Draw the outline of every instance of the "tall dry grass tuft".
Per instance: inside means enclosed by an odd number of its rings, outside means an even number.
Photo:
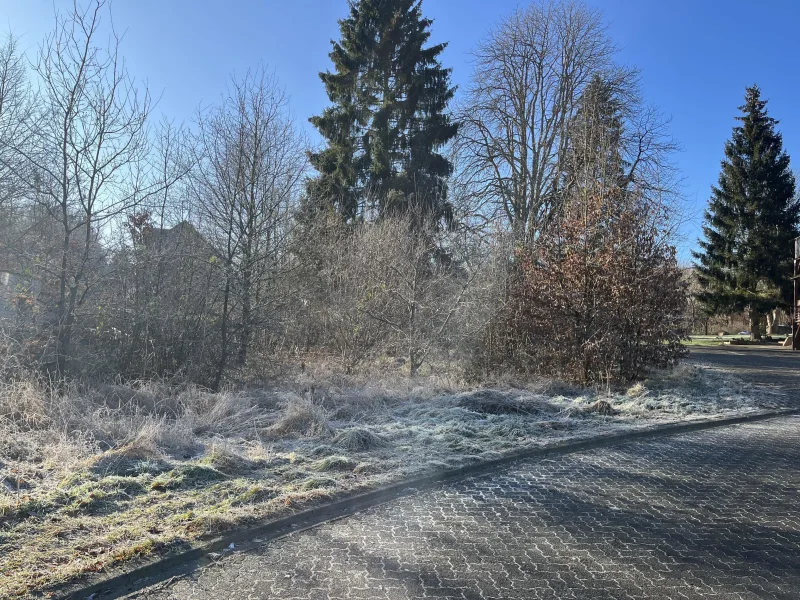
[[[22,381],[0,382],[0,422],[7,425],[12,424],[17,428],[24,430],[36,430],[46,428],[52,424],[49,414],[49,408],[53,403],[51,390],[46,389],[34,381]]]
[[[331,429],[328,423],[328,416],[326,411],[323,407],[308,399],[292,398],[287,403],[283,413],[277,422],[268,429],[271,434],[280,436],[291,435],[314,437],[328,437],[331,433]]]
[[[59,389],[40,378],[0,381],[0,434],[4,440],[0,445],[0,455],[7,451],[16,455],[31,444],[21,439],[35,432],[71,443],[75,441],[87,451],[108,451],[145,443],[170,455],[184,457],[196,454],[202,446],[200,438],[219,436],[255,439],[277,418],[277,400],[260,400],[246,393],[227,391],[213,393],[195,386],[171,387],[161,382],[133,382],[125,384],[102,384],[86,390],[70,383]],[[29,447],[27,453],[36,452]]]

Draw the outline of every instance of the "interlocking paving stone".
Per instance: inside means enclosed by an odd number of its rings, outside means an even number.
[[[231,553],[218,563],[168,583],[140,591],[140,597],[156,599],[277,598],[289,600],[324,599],[502,599],[800,598],[800,417],[785,417],[761,422],[721,428],[548,458],[523,461],[496,472],[414,494],[333,522],[271,542],[255,551]]]

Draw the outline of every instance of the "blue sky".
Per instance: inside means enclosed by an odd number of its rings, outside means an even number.
[[[602,10],[609,24],[610,34],[620,48],[619,62],[641,69],[644,97],[672,119],[671,132],[684,149],[676,158],[683,179],[688,219],[679,245],[684,262],[695,243],[711,184],[716,183],[722,153],[747,85],[760,84],[772,115],[780,120],[786,148],[800,170],[800,80],[796,66],[800,57],[797,44],[800,3],[795,0],[670,0],[586,0]],[[113,0],[116,29],[127,32],[122,46],[131,73],[147,81],[154,95],[161,97],[158,110],[171,118],[190,121],[197,108],[217,101],[231,73],[241,73],[262,63],[274,70],[292,98],[292,108],[299,123],[313,131],[305,120],[328,104],[317,73],[328,68],[329,39],[338,37],[337,19],[347,13],[346,0]],[[425,14],[434,19],[433,42],[449,41],[442,62],[453,69],[454,83],[464,86],[470,76],[469,51],[491,26],[521,3],[514,0],[424,0]],[[21,37],[21,47],[32,53],[53,22],[53,7],[67,7],[72,0],[0,0],[0,25]]]

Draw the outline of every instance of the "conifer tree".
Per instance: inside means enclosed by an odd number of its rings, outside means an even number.
[[[569,139],[565,162],[565,174],[561,193],[566,199],[580,190],[585,194],[595,193],[600,187],[607,191],[615,187],[623,189],[628,185],[625,175],[625,168],[630,166],[623,157],[623,134],[624,126],[623,103],[614,89],[612,82],[596,74],[586,88],[578,104],[578,108],[569,126]]]
[[[789,301],[792,269],[792,239],[797,236],[800,219],[800,204],[795,194],[795,180],[790,170],[790,160],[782,146],[782,136],[775,128],[778,122],[769,116],[759,88],[754,86],[747,88],[739,126],[734,128],[731,140],[727,142],[718,185],[712,188],[712,195],[703,228],[705,239],[700,241],[701,252],[695,252],[697,277],[702,289],[698,296],[711,314],[728,314],[743,310],[749,310],[751,337],[760,339],[761,316],[777,307],[785,307]]]
[[[310,156],[311,163],[320,174],[309,183],[308,195],[315,205],[333,206],[346,221],[367,215],[380,216],[411,211],[427,220],[438,221],[449,217],[450,210],[446,198],[446,179],[452,172],[452,165],[438,150],[456,135],[457,127],[445,112],[455,90],[450,84],[450,70],[442,67],[438,59],[446,44],[427,46],[432,20],[423,17],[420,0],[351,0],[349,17],[340,20],[341,40],[333,43],[330,55],[335,70],[320,74],[332,105],[310,120],[326,140],[326,148]]]

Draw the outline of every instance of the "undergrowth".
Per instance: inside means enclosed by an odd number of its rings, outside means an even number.
[[[432,377],[385,379],[377,382],[309,375],[281,383],[214,393],[200,388],[147,382],[56,390],[37,380],[0,383],[0,596],[16,596],[39,592],[131,558],[171,549],[251,520],[273,517],[335,495],[370,488],[437,469],[500,456],[509,452],[567,438],[589,436],[603,430],[756,408],[753,390],[741,382],[698,367],[683,366],[628,387],[616,389],[582,389],[550,381],[497,383],[491,387],[473,389]]]

